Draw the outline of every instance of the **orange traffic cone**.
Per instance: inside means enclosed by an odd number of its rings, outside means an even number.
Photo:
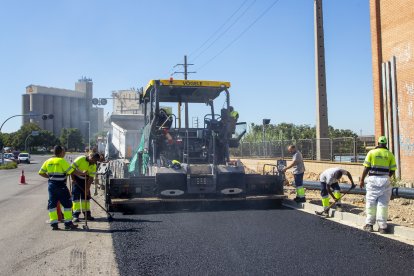
[[[25,180],[24,170],[22,170],[22,173],[20,179],[20,184],[27,184]]]
[[[61,204],[59,200],[57,204],[57,209],[58,221],[61,222],[64,220],[62,211],[61,210]]]

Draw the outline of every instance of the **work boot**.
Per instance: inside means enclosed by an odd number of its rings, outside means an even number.
[[[390,233],[388,227],[386,228],[379,228],[379,233],[382,234],[389,234]]]
[[[72,222],[79,222],[79,218],[77,217],[73,217]]]
[[[363,227],[363,230],[369,232],[373,232],[373,225],[367,224]]]
[[[78,228],[78,225],[76,224],[72,224],[74,223],[70,222],[66,224],[65,225],[65,230],[74,230]]]
[[[87,213],[86,211],[86,215],[84,212],[84,217],[91,221],[95,220],[96,219],[92,216],[90,211],[88,211]]]
[[[53,223],[52,225],[51,223],[52,230],[59,230],[58,223]]]

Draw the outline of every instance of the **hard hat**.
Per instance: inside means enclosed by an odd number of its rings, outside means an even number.
[[[378,140],[378,143],[381,144],[387,144],[387,140],[386,136],[380,136]]]

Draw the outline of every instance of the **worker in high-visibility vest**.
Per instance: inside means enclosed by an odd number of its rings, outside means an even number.
[[[236,112],[232,106],[229,107],[230,117],[232,118],[237,122],[239,118],[239,113],[237,111]]]
[[[396,163],[394,155],[387,149],[387,139],[384,135],[378,138],[378,146],[374,149],[368,152],[368,153],[363,164],[365,167],[360,180],[360,187],[363,188],[365,178],[367,179],[366,190],[366,224],[363,229],[369,232],[373,232],[373,225],[377,222],[379,227],[379,231],[381,234],[385,234],[389,233],[387,225],[388,211],[388,206],[392,193],[392,187],[390,178],[395,173],[396,167]]]
[[[94,220],[94,217],[92,217],[90,209],[90,187],[94,179],[96,172],[96,164],[100,159],[100,155],[97,153],[92,153],[87,156],[81,156],[75,159],[72,165],[73,169],[86,172],[86,176],[73,175],[72,178],[73,183],[72,188],[73,214],[73,222],[79,222],[79,216],[82,211],[84,215],[89,220]],[[86,191],[86,197],[84,196]]]
[[[54,157],[50,158],[44,162],[38,173],[41,177],[48,178],[48,189],[49,195],[48,206],[50,223],[53,230],[58,230],[58,217],[57,208],[58,200],[63,206],[63,211],[65,230],[70,230],[75,229],[79,226],[72,223],[72,203],[69,190],[66,184],[66,176],[72,174],[80,175],[84,173],[75,171],[68,162],[64,159],[65,153],[65,149],[61,146],[54,146]]]
[[[330,215],[326,209],[330,204],[329,194],[336,202],[337,200],[336,209],[337,211],[341,211],[342,207],[340,199],[341,197],[340,187],[338,183],[344,174],[346,175],[350,181],[352,186],[355,187],[351,174],[346,170],[339,168],[328,168],[320,175],[321,189],[322,205],[325,209],[321,215],[327,217]]]

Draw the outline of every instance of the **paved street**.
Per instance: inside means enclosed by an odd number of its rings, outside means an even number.
[[[61,231],[51,231],[49,225],[45,222],[48,220],[47,203],[48,196],[46,180],[36,174],[41,165],[49,156],[33,156],[33,164],[21,164],[17,170],[0,170],[0,220],[1,224],[0,233],[0,275],[81,275],[85,274],[92,275],[98,274],[109,275],[117,275],[112,246],[111,235],[105,214],[93,208],[98,221],[89,223],[91,231],[87,232],[81,229],[75,232]],[[27,185],[19,185],[20,175],[22,168],[25,172]]]
[[[90,231],[79,230],[75,232],[52,231],[46,222],[47,182],[36,175],[38,168],[47,157],[37,156],[31,165],[20,165],[18,170],[0,171],[0,184],[2,188],[0,195],[0,220],[2,224],[0,235],[0,275],[97,275],[201,275],[318,275],[322,274],[345,275],[414,275],[414,247],[332,222],[309,214],[285,208],[277,209],[254,205],[247,208],[230,205],[223,205],[213,208],[196,208],[190,205],[167,212],[163,210],[127,215],[117,213],[115,221],[108,225],[104,214],[92,203],[93,211],[98,220],[89,223]],[[22,167],[25,171],[27,185],[18,185]]]
[[[256,210],[255,209],[226,211],[222,210],[202,211],[193,211],[123,216],[121,220],[116,220],[112,224],[114,246],[121,275],[324,275],[414,275],[414,247],[332,222],[306,213],[288,209]]]

